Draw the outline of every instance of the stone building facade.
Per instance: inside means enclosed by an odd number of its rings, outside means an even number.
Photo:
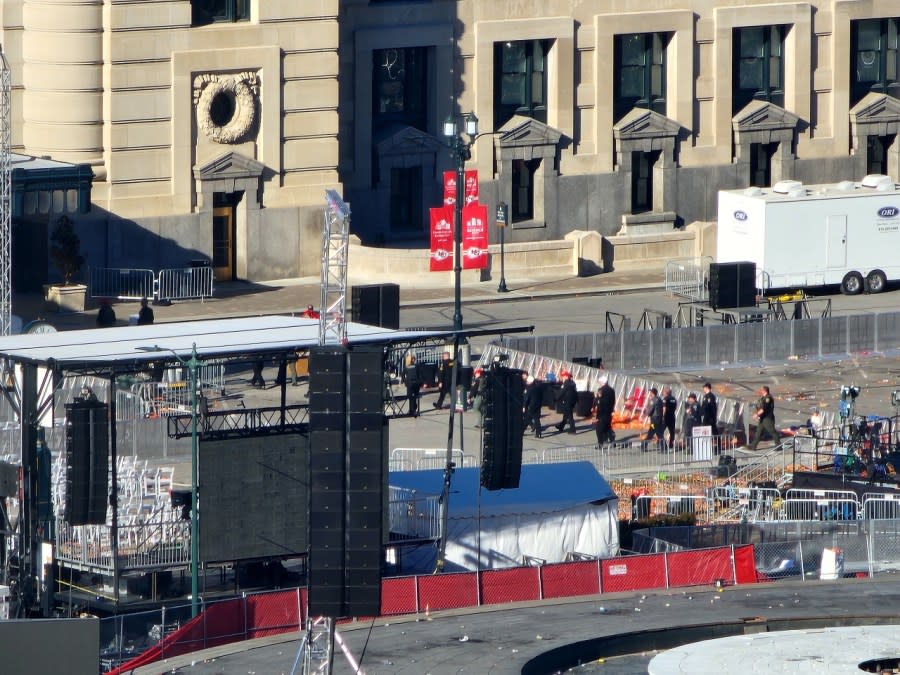
[[[440,134],[445,117],[475,111],[482,134],[474,144],[469,167],[478,167],[483,203],[509,203],[513,223],[506,241],[525,242],[560,238],[573,229],[600,231],[604,236],[664,232],[691,222],[715,220],[716,191],[793,179],[814,183],[860,178],[870,173],[900,174],[897,40],[900,5],[891,0],[813,0],[809,2],[773,2],[769,0],[660,0],[656,2],[544,0],[397,2],[347,0],[341,20],[341,109],[341,134],[341,164],[345,193],[357,209],[356,227],[372,241],[396,241],[426,235],[427,209],[440,201],[440,171],[452,165]]]
[[[440,131],[446,118],[473,110],[481,127],[467,167],[477,169],[489,214],[501,200],[510,206],[509,243],[559,239],[575,228],[609,235],[667,232],[684,224],[715,219],[716,190],[794,179],[812,183],[861,178],[870,172],[900,176],[898,48],[900,9],[895,0],[662,0],[644,3],[622,0],[5,0],[0,6],[3,49],[13,69],[14,151],[93,167],[93,210],[76,218],[92,266],[175,267],[195,258],[211,259],[219,278],[270,279],[318,273],[324,189],[337,188],[353,208],[353,230],[367,243],[419,247],[428,239],[428,208],[441,202],[442,174],[454,164]],[[53,200],[30,214],[37,228],[53,217]]]
[[[16,152],[90,166],[94,172],[91,213],[74,216],[90,266],[166,269],[201,259],[210,260],[219,279],[272,279],[318,274],[325,189],[338,187],[338,0],[5,0],[2,4],[2,43],[13,74],[13,145]],[[56,216],[52,208],[37,208],[26,215],[35,227],[43,227]]]

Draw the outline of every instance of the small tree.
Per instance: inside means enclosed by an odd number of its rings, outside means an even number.
[[[69,285],[73,276],[79,273],[85,261],[85,257],[80,253],[80,239],[74,229],[72,222],[67,216],[63,215],[57,220],[51,236],[51,243],[50,254],[55,267],[63,277],[65,285]]]

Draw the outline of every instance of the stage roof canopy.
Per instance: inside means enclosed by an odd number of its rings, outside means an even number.
[[[318,344],[318,320],[278,315],[183,322],[171,322],[146,325],[19,335],[0,337],[0,356],[17,362],[49,366],[65,371],[88,369],[95,370],[126,371],[176,354],[183,359],[190,358],[194,342],[199,358],[217,358],[251,356],[256,354],[279,353],[307,349]],[[349,346],[367,344],[398,344],[418,342],[452,335],[452,331],[399,331],[356,323],[347,323]]]

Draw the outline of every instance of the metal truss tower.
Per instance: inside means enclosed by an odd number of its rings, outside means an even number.
[[[9,335],[11,331],[12,297],[11,286],[11,235],[12,226],[11,222],[12,202],[11,165],[11,71],[4,54],[0,50],[0,335]]]
[[[326,193],[326,205],[324,215],[320,316],[319,321],[319,344],[344,344],[346,340],[346,324],[345,319],[350,213],[350,208],[335,190],[328,189]]]

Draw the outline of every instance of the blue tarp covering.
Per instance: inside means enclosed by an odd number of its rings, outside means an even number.
[[[519,489],[494,491],[480,490],[481,517],[559,511],[590,503],[602,503],[616,498],[615,492],[590,462],[579,462],[523,465]],[[478,511],[480,472],[479,468],[457,468],[452,476],[449,518],[466,518],[475,516]],[[441,495],[444,470],[421,470],[414,471],[390,472],[389,482],[391,486],[415,490],[422,494]]]

